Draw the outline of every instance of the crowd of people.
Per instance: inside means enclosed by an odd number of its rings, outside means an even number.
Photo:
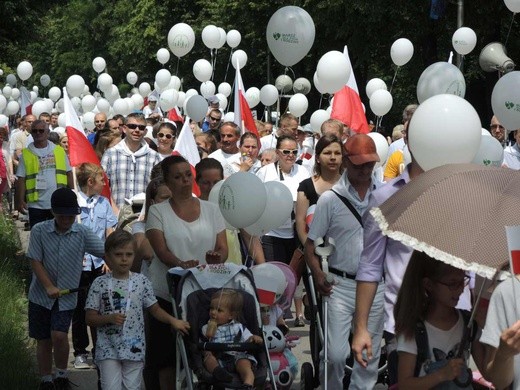
[[[300,279],[309,267],[318,294],[329,297],[328,362],[327,378],[322,364],[319,378],[333,389],[342,389],[347,356],[355,355],[349,389],[367,389],[375,387],[382,339],[386,347],[390,385],[398,383],[400,388],[432,388],[464,376],[469,352],[484,377],[500,388],[520,385],[520,323],[506,302],[514,302],[511,281],[500,284],[491,299],[487,319],[475,325],[479,330],[462,354],[457,353],[464,331],[467,311],[471,309],[469,276],[385,236],[369,212],[423,172],[407,145],[408,125],[417,106],[412,104],[403,111],[403,123],[397,126],[389,139],[388,159],[383,161],[371,136],[355,133],[345,124],[331,118],[323,123],[319,132],[301,124],[290,112],[282,115],[277,125],[256,121],[256,132],[245,131],[233,122],[224,122],[218,99],[208,98],[208,114],[202,123],[189,123],[201,159],[194,171],[184,156],[173,153],[183,122],[169,121],[157,106],[157,97],[152,94],[142,112],[109,118],[103,113],[95,114],[95,129],[87,135],[102,164],[83,163],[73,170],[68,159],[67,133],[57,133],[57,114],[24,115],[14,129],[1,128],[0,194],[14,192],[13,218],[28,217],[27,228],[31,230],[27,256],[34,271],[29,293],[29,335],[37,341],[37,359],[42,389],[69,389],[68,370],[69,343],[67,336],[71,325],[75,369],[90,369],[88,345],[99,372],[102,389],[139,389],[142,376],[147,389],[173,389],[175,381],[175,331],[187,334],[190,324],[174,317],[165,273],[172,267],[192,268],[198,265],[228,262],[251,265],[277,260],[291,265],[301,282],[295,296],[294,328],[305,325],[308,302]],[[282,225],[259,237],[227,225],[216,203],[208,201],[213,186],[237,172],[250,172],[264,182],[277,181],[289,188],[293,199],[292,214]],[[520,169],[520,129],[508,134],[496,117],[491,118],[490,132],[504,147],[504,169]],[[329,258],[329,275],[322,271],[314,240],[324,237],[334,238],[335,250]],[[252,384],[249,359],[236,366],[247,386]],[[416,335],[419,324],[425,329],[427,358]],[[207,366],[223,377],[218,360],[208,355]],[[228,317],[223,323],[237,319],[230,302]],[[63,290],[82,287],[77,294],[62,295]],[[101,196],[106,183],[110,187],[111,199]],[[444,360],[436,369],[425,361]],[[195,182],[201,195],[193,194]]]

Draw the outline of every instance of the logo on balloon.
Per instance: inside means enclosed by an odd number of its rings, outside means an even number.
[[[281,37],[281,34],[279,33],[273,33],[273,37],[276,41],[277,40]]]
[[[465,85],[463,85],[458,81],[452,81],[448,86],[445,93],[450,94],[457,95],[455,96],[463,97],[465,93]]]
[[[189,47],[189,40],[187,36],[185,35],[176,35],[173,39],[170,45],[171,46],[185,49]]]
[[[234,196],[233,189],[228,186],[223,186],[219,197],[219,206],[221,210],[230,210],[234,209],[235,201]]]
[[[279,40],[281,38],[280,42],[282,42],[292,44],[298,44],[299,42],[299,40],[295,33],[284,33],[282,34],[278,33],[274,33],[273,36],[275,40]]]
[[[505,105],[507,109],[511,109],[516,105],[512,102],[507,101],[506,100]]]

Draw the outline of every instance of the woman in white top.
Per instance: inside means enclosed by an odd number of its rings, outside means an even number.
[[[293,136],[283,135],[277,138],[276,150],[278,161],[260,168],[256,175],[264,182],[273,181],[279,181],[288,187],[293,197],[293,201],[296,202],[298,186],[301,181],[310,177],[308,170],[295,163],[298,153],[297,141]],[[281,226],[270,231],[261,238],[264,254],[266,261],[281,261],[288,264],[297,246],[294,229],[294,208],[290,218]]]

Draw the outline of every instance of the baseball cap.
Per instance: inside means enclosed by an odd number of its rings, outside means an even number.
[[[372,138],[365,134],[356,134],[351,136],[344,145],[344,148],[347,156],[354,165],[359,165],[370,162],[378,162],[380,161],[379,157],[377,153],[376,146]]]
[[[219,104],[220,102],[217,96],[215,95],[211,95],[213,96],[209,96],[207,100],[209,104]]]
[[[51,200],[51,208],[53,213],[60,215],[77,215],[81,213],[78,203],[77,199],[77,195],[70,188],[64,187],[56,190],[52,193]]]
[[[158,100],[156,96],[155,95],[151,95],[148,97],[148,101],[151,102],[157,102]]]

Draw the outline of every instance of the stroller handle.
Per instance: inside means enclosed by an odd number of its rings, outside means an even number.
[[[226,343],[204,342],[198,342],[198,348],[203,350],[210,351],[222,352],[227,351],[237,351],[248,352],[257,351],[262,349],[262,344],[250,343],[251,342],[241,343]]]

